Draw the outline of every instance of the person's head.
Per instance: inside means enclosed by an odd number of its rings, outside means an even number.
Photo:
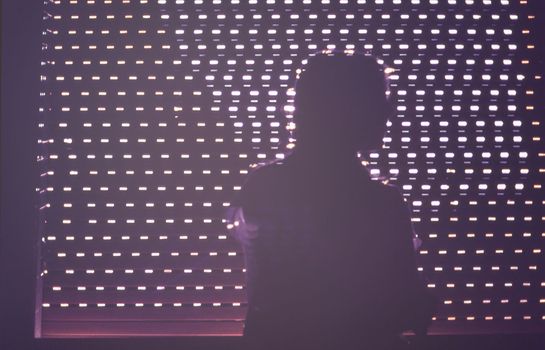
[[[296,83],[295,110],[294,116],[296,127],[295,133],[297,150],[298,145],[302,145],[319,150],[332,149],[338,152],[347,152],[366,151],[379,148],[382,144],[382,140],[386,127],[387,120],[391,113],[391,106],[386,95],[387,87],[384,66],[380,65],[374,57],[362,55],[354,55],[322,53],[308,59],[308,62]]]

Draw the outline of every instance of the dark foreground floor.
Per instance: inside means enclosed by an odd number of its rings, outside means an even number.
[[[175,338],[109,339],[68,339],[14,340],[9,346],[10,350],[24,349],[29,350],[110,350],[146,350],[150,349],[157,350],[174,350],[178,349],[199,350],[240,349],[240,337],[216,338],[200,338]],[[519,335],[448,336],[429,336],[416,350],[506,350],[510,349],[523,350],[545,350],[545,334],[523,334]]]

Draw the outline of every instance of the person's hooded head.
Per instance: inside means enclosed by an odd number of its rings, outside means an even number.
[[[296,150],[299,146],[319,150],[323,150],[331,148],[339,152],[347,152],[366,151],[379,148],[382,144],[382,140],[386,127],[387,120],[391,113],[391,106],[386,95],[387,87],[384,66],[380,65],[374,57],[361,55],[331,54],[327,53],[314,56],[309,59],[296,84],[295,109],[294,116],[296,127],[295,135],[296,139]]]

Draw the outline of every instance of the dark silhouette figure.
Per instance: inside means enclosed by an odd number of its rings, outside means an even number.
[[[361,55],[333,55],[321,54],[310,59],[296,86],[295,112],[296,124],[296,148],[285,160],[260,167],[252,173],[230,211],[232,230],[243,245],[246,261],[249,304],[244,332],[248,349],[333,349],[338,350],[361,349],[395,349],[402,345],[399,336],[403,331],[411,330],[424,335],[431,316],[432,304],[416,271],[412,229],[407,208],[396,188],[371,179],[357,155],[358,151],[371,150],[380,147],[391,107],[386,96],[385,74],[374,58]]]

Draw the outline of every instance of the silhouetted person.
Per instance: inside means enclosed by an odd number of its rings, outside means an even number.
[[[374,58],[360,55],[349,56],[335,54],[312,57],[297,83],[295,103],[296,145],[291,155],[281,162],[274,162],[256,169],[250,176],[231,210],[232,230],[243,245],[247,269],[248,307],[244,336],[249,349],[333,349],[338,350],[361,349],[395,349],[399,344],[399,334],[408,329],[424,334],[430,321],[431,304],[416,270],[412,228],[407,207],[397,189],[370,178],[357,155],[358,151],[377,149],[381,146],[391,108],[386,95],[385,73]]]

